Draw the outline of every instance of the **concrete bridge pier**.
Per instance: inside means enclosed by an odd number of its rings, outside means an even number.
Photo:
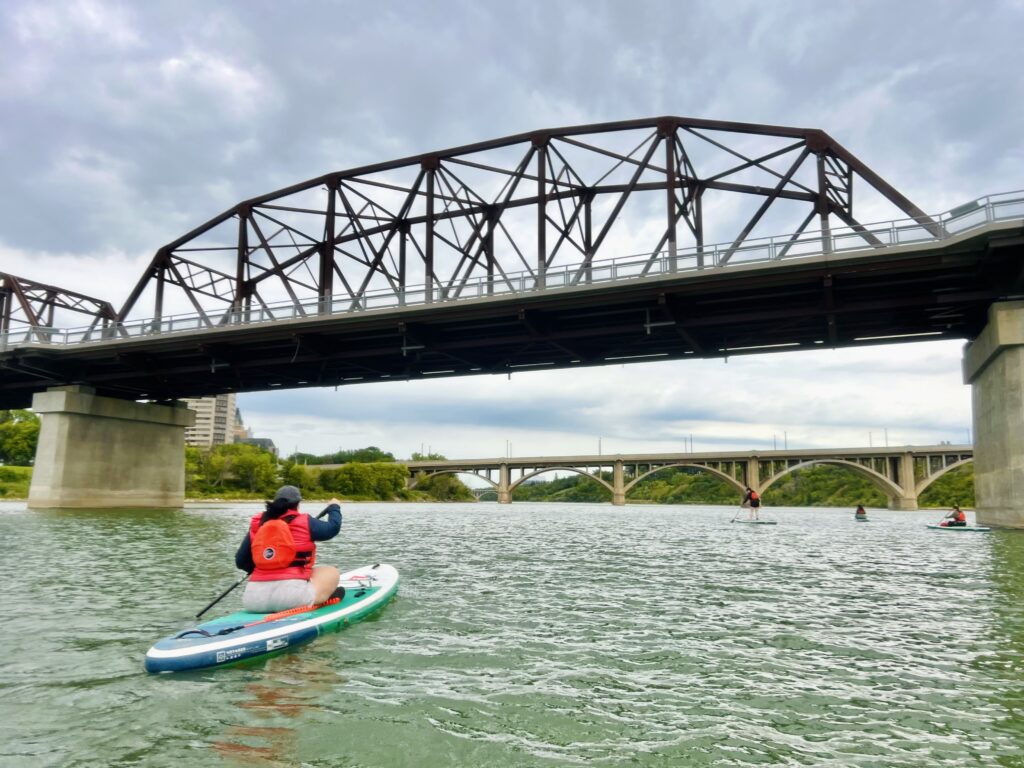
[[[913,454],[909,451],[902,454],[896,461],[895,481],[900,489],[900,493],[888,496],[888,509],[910,511],[918,509],[918,495],[916,489]]]
[[[508,464],[501,464],[499,467],[499,482],[496,490],[499,504],[511,504],[510,479],[510,473]]]
[[[613,489],[612,505],[621,506],[625,505],[625,492],[623,462],[620,460],[616,460],[613,466]]]
[[[974,341],[964,347],[964,380],[971,385],[975,453],[975,479],[977,518],[980,524],[1009,528],[1024,528],[1024,301],[994,303],[988,311],[988,324]]]
[[[760,480],[760,458],[754,457],[747,460],[745,472],[745,485],[749,487],[760,496],[762,492]]]
[[[184,429],[194,421],[194,413],[181,404],[174,406],[147,404],[96,395],[92,388],[84,386],[54,387],[33,397],[32,407],[42,420],[28,503],[29,508],[108,508],[112,507],[177,508],[184,502]]]

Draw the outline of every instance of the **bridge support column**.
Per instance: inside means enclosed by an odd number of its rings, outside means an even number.
[[[745,479],[745,484],[761,496],[761,491],[759,475],[759,466],[760,460],[756,457],[747,460],[746,464]]]
[[[976,339],[964,347],[964,380],[972,386],[972,398],[976,502],[978,523],[1009,528],[1024,528],[1024,301],[995,303],[990,307],[987,325]]]
[[[509,488],[510,484],[510,472],[507,464],[501,464],[499,468],[499,481],[497,489],[498,504],[511,504],[511,493]]]
[[[898,472],[898,477],[894,479],[900,487],[902,493],[889,497],[888,509],[897,510],[918,510],[918,500],[914,472],[913,456],[911,452],[905,452],[899,457]]]
[[[28,503],[29,508],[107,508],[111,507],[178,508],[184,502],[184,429],[194,421],[194,413],[183,406],[146,404],[95,395],[92,388],[83,386],[54,387],[33,397],[32,408],[42,419]]]
[[[625,505],[624,476],[623,463],[620,459],[613,464],[613,492],[612,505],[621,506]]]

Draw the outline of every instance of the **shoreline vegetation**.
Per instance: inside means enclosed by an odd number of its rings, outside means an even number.
[[[191,503],[212,502],[263,502],[282,484],[296,485],[310,503],[335,497],[347,502],[477,502],[472,490],[454,475],[418,476],[415,489],[406,488],[407,467],[393,455],[373,446],[320,456],[299,453],[280,461],[272,454],[253,445],[235,444],[206,449],[185,448],[186,500]],[[853,471],[835,465],[816,465],[794,472],[767,489],[763,495],[764,506],[820,507],[887,507],[886,497],[866,478]],[[626,502],[632,504],[689,504],[738,505],[740,496],[735,489],[719,478],[692,468],[669,468],[649,476],[632,488]],[[609,503],[611,491],[587,476],[575,475],[525,483],[513,490],[512,501]],[[974,468],[970,463],[939,478],[920,495],[920,508],[975,507]],[[0,500],[26,500],[32,473],[31,466],[0,466]],[[444,460],[440,454],[413,454],[410,460]],[[611,483],[610,473],[602,473],[602,479]]]

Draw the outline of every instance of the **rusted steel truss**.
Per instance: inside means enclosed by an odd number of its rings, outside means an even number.
[[[540,289],[549,270],[574,265],[573,281],[586,283],[594,260],[640,254],[697,269],[728,264],[757,236],[793,232],[776,257],[810,237],[820,237],[820,251],[829,252],[831,227],[842,226],[875,247],[883,244],[854,215],[854,180],[937,237],[940,226],[823,131],[671,116],[539,131],[324,175],[241,203],[160,249],[116,317],[120,320],[195,312],[208,327],[243,320],[255,307],[274,317],[274,305],[286,301],[299,315],[362,308],[375,293],[385,292],[425,303],[464,296],[471,281],[477,294],[511,289],[512,278]],[[703,249],[708,243],[731,243],[710,263]]]
[[[47,341],[47,329],[53,328],[62,313],[70,312],[88,319],[89,327],[96,329],[107,328],[116,322],[117,314],[111,304],[103,300],[61,288],[36,282],[28,279],[5,273],[0,273],[0,334],[23,331],[28,341]]]

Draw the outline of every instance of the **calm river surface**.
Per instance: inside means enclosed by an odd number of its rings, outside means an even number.
[[[320,547],[320,560],[350,567],[380,561],[395,564],[403,578],[398,599],[373,619],[255,667],[148,677],[141,665],[151,642],[188,624],[188,618],[237,578],[232,558],[254,504],[198,505],[179,512],[28,512],[22,503],[0,503],[4,619],[0,637],[0,764],[14,766],[637,766],[1024,766],[1024,534],[939,533],[923,528],[940,513],[871,511],[871,523],[854,523],[851,510],[771,509],[778,527],[731,525],[728,508],[546,504],[345,505],[342,536]],[[234,593],[222,607],[238,607]]]

